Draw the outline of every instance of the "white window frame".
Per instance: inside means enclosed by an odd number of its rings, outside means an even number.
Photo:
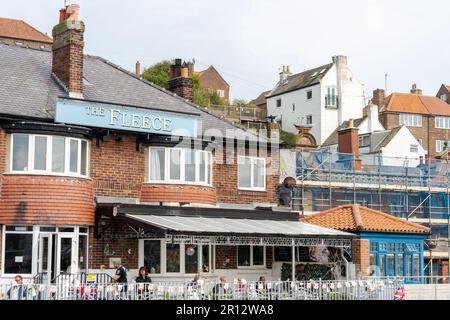
[[[9,152],[9,167],[8,174],[42,175],[65,176],[87,178],[89,178],[90,164],[90,145],[88,140],[84,139],[61,136],[36,134],[14,133],[9,136],[10,149]],[[13,137],[21,135],[28,136],[28,170],[13,170],[13,159],[14,141]],[[53,138],[55,137],[63,137],[65,140],[65,157],[64,172],[52,172],[52,156]],[[34,170],[34,164],[35,141],[36,137],[47,137],[46,156],[46,170]],[[77,167],[77,172],[70,172],[70,141],[74,140],[78,142]],[[81,149],[82,141],[86,142],[86,175],[81,175]]]
[[[238,175],[237,179],[238,187],[239,190],[254,191],[266,191],[266,180],[267,176],[266,159],[261,157],[242,156],[238,156],[238,160],[237,171]],[[241,187],[239,184],[239,178],[240,174],[239,165],[241,162],[243,158],[251,159],[250,160],[251,169],[250,172],[250,181],[251,187]],[[253,186],[254,176],[254,167],[256,163],[257,159],[258,161],[262,160],[264,164],[263,166],[264,170],[264,186],[262,187],[257,187]]]
[[[440,97],[441,100],[445,102],[447,102],[447,95],[446,94],[442,94]]]
[[[217,89],[217,93],[219,97],[224,98],[225,96],[225,90],[221,89]]]
[[[417,144],[410,144],[410,153],[418,153],[419,151],[419,145]]]
[[[248,266],[239,266],[239,245],[237,245],[236,248],[236,264],[238,269],[266,269],[266,246],[264,245],[241,245],[244,246],[249,246],[250,248],[250,265]],[[264,248],[263,249],[263,264],[259,265],[254,265],[253,262],[253,247],[255,246]]]
[[[277,108],[281,108],[282,106],[282,100],[283,99],[279,98],[275,100],[276,106]]]
[[[435,119],[435,128],[446,129],[450,129],[450,117],[438,116],[436,116]]]
[[[306,93],[306,101],[309,101],[313,99],[313,91],[311,90],[307,90]],[[311,97],[308,97],[308,96],[310,93]]]
[[[166,249],[166,245],[170,244],[170,240],[164,239],[139,239],[139,251],[138,258],[140,267],[144,265],[144,241],[159,241],[160,245],[160,265],[161,273],[149,273],[149,277],[158,277],[177,276],[201,274],[211,274],[213,269],[213,261],[212,256],[213,252],[212,245],[206,244],[197,244],[197,261],[198,265],[197,269],[197,273],[185,273],[185,257],[186,243],[184,242],[179,243],[180,253],[180,272],[167,272]],[[203,246],[207,246],[209,252],[208,263],[209,267],[208,272],[202,272],[202,266],[203,262],[202,255]]]
[[[436,140],[436,152],[440,152],[443,151],[445,140]],[[450,141],[448,141],[448,146],[450,146]]]
[[[147,153],[148,151],[147,172],[146,183],[161,184],[174,184],[193,185],[212,186],[213,160],[211,151],[189,149],[185,148],[174,148],[160,147],[154,146],[156,147],[149,147]],[[165,155],[164,164],[165,165],[164,172],[165,180],[152,180],[150,175],[151,171],[150,169],[151,163],[151,149],[160,149],[164,150],[164,157]],[[185,157],[186,153],[186,150],[191,150],[195,151],[195,163],[196,169],[195,176],[195,181],[185,181],[185,167],[186,161]],[[170,178],[170,150],[180,150],[180,179],[178,180]],[[200,154],[206,154],[205,161],[205,181],[200,181]],[[207,181],[209,176],[209,182]]]
[[[399,118],[399,123],[400,125],[404,125],[412,127],[422,127],[422,115],[418,114],[400,113]]]
[[[337,105],[337,96],[338,98],[337,91],[337,87],[335,86],[331,86],[327,87],[326,97],[328,97],[328,103],[325,105],[328,107],[336,107]],[[331,94],[330,91],[331,93],[333,88],[334,90],[334,94]],[[332,101],[331,98],[331,97],[334,97]]]

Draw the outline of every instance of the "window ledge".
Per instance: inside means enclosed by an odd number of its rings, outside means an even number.
[[[267,190],[266,189],[254,188],[246,188],[238,187],[238,190],[241,191],[259,192],[267,192]]]
[[[200,184],[183,182],[173,181],[146,181],[142,183],[148,185],[179,185],[184,186],[203,187],[214,188],[214,186],[209,184]]]
[[[13,176],[17,175],[28,176],[45,176],[54,177],[73,178],[89,180],[93,180],[90,177],[78,175],[72,175],[62,174],[43,172],[28,172],[23,171],[19,172],[6,172],[2,174],[6,175],[10,175]]]

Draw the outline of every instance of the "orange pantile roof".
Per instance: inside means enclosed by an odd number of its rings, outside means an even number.
[[[410,113],[431,115],[450,116],[450,110],[449,105],[438,98],[433,96],[427,96],[409,93],[393,93],[386,98],[386,102],[384,106],[380,109],[380,112],[389,112]]]
[[[22,20],[18,20],[6,18],[0,18],[0,37],[25,40],[32,41],[41,42],[50,44],[54,41],[50,37],[36,29]]]
[[[363,231],[368,232],[410,233],[417,233],[426,234],[430,232],[430,229],[421,225],[407,221],[373,209],[358,205],[343,205],[312,215],[300,219],[301,221],[325,227],[348,232],[359,232]]]

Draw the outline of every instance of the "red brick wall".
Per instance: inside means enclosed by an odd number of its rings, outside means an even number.
[[[357,273],[363,276],[369,276],[370,258],[370,241],[363,239],[353,239],[352,242],[352,261],[356,266]]]
[[[53,55],[52,70],[65,85],[70,92],[82,93],[83,89],[83,70],[84,24],[80,21],[76,21],[80,23],[79,28],[71,29],[67,27],[73,21],[65,21],[54,27],[53,32],[54,43],[53,46]]]
[[[201,87],[206,88],[213,89],[214,91],[219,90],[224,90],[224,102],[229,103],[229,86],[222,78],[217,72],[216,70],[211,68],[206,70],[202,72],[199,78]]]
[[[216,154],[214,158],[213,173],[213,185],[216,187],[217,191],[218,202],[229,203],[249,204],[258,203],[277,203],[277,188],[279,180],[278,170],[271,168],[278,168],[278,158],[270,159],[270,152],[266,159],[266,191],[254,191],[238,190],[238,166],[237,162],[236,149],[235,150],[235,156],[232,163],[226,163],[226,159],[222,158],[226,155],[226,149],[221,153]],[[275,172],[274,175],[270,173]]]
[[[191,78],[180,77],[173,79],[169,80],[169,90],[174,93],[183,98],[190,101],[193,101],[193,79]]]
[[[198,203],[215,205],[217,203],[216,190],[217,189],[205,186],[183,185],[159,184],[153,184],[145,183],[142,187],[141,202],[179,202]]]
[[[216,263],[215,268],[218,269],[237,269],[237,246],[216,246]],[[230,261],[227,265],[225,265],[225,262],[228,257]]]
[[[92,185],[92,181],[87,179],[53,176],[15,175],[3,175],[1,179],[0,224],[13,224],[17,223],[36,224],[57,224],[94,225],[94,207]]]
[[[99,148],[93,142],[91,148],[90,175],[94,182],[94,192],[96,196],[105,196],[126,197],[139,198],[141,194],[141,188],[145,177],[146,163],[146,148],[141,148],[141,152],[136,150],[136,137],[130,134],[123,134],[111,133],[111,141],[103,142]],[[124,137],[125,141],[116,141],[119,136]]]
[[[107,269],[109,269],[109,259],[104,252],[105,247],[108,243],[110,250],[116,252],[112,257],[120,257],[125,268],[130,269],[134,269],[139,268],[138,263],[138,239],[125,239],[124,237],[128,235],[132,235],[132,230],[126,225],[117,223],[112,223],[107,220],[103,220],[107,224],[99,226],[99,234],[102,236],[98,239],[94,237],[94,228],[90,228],[89,239],[89,269],[101,269],[102,265]]]

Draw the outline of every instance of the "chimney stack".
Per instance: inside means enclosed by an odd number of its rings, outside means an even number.
[[[137,61],[135,67],[135,72],[136,74],[140,79],[141,75],[141,66],[139,61]]]
[[[385,90],[383,89],[377,89],[373,91],[372,103],[380,108],[385,105]]]
[[[378,106],[370,102],[368,106],[367,107],[368,127],[368,132],[371,133],[375,130],[377,122],[378,122],[378,112],[379,114]]]
[[[60,10],[59,23],[53,29],[53,44],[52,49],[53,53],[52,62],[52,71],[56,76],[65,86],[69,92],[69,96],[77,98],[83,98],[83,61],[84,33],[85,27],[83,22],[79,18],[79,6],[75,4],[71,4]]]
[[[282,71],[279,73],[280,77],[280,83],[285,82],[288,77],[288,76],[292,75],[292,74],[289,69],[289,66],[282,66]]]
[[[193,62],[184,62],[183,64],[181,59],[175,59],[174,63],[170,67],[169,86],[169,90],[181,97],[192,102],[193,100],[193,81],[192,77],[193,71]]]
[[[412,94],[422,95],[422,89],[418,89],[416,84],[414,84],[413,83],[412,88],[410,91],[411,95]]]
[[[350,119],[348,123],[348,127],[342,129],[338,131],[338,152],[340,153],[353,154],[353,165],[355,170],[361,170],[361,161],[359,158],[359,129],[354,126],[354,120]],[[344,154],[341,161],[348,161]]]

